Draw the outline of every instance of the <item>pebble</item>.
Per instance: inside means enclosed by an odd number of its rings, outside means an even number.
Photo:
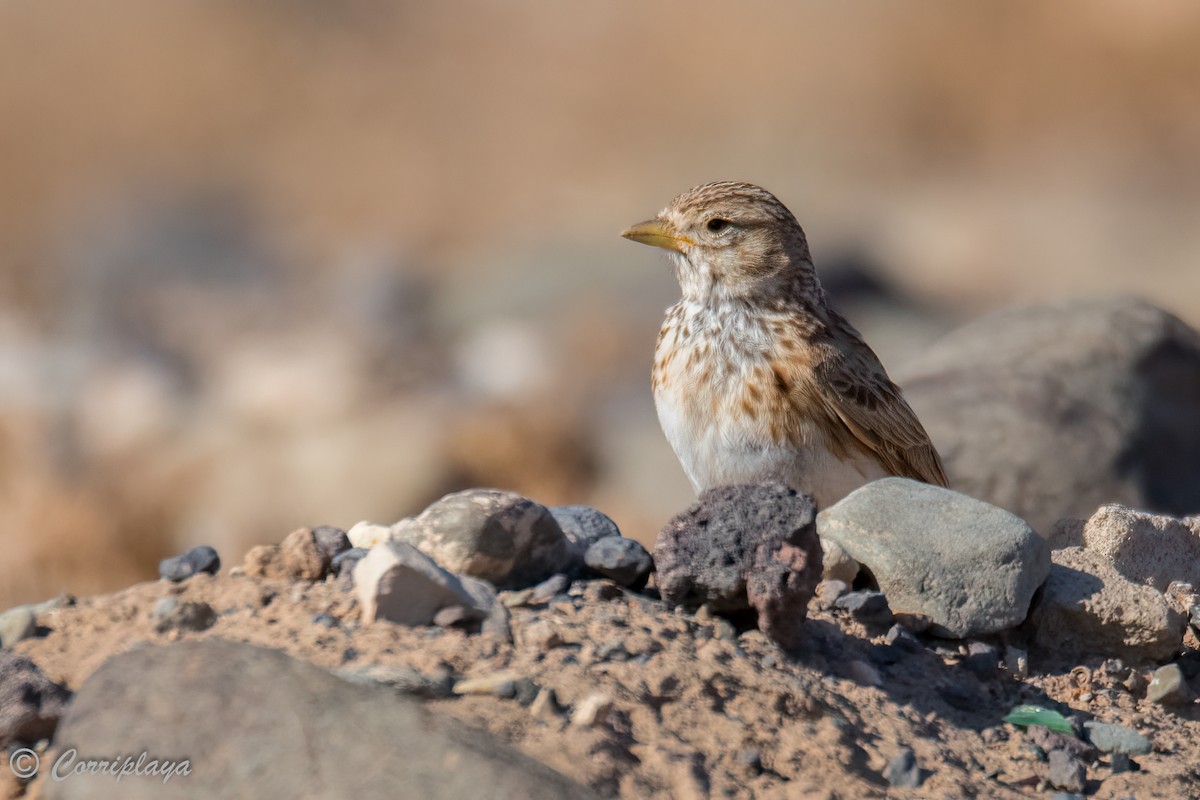
[[[172,630],[197,632],[205,630],[215,624],[217,617],[215,610],[208,604],[203,602],[181,602],[174,598],[161,598],[155,605],[152,612],[157,621],[155,626],[156,632],[165,633]]]
[[[561,715],[561,710],[554,689],[547,687],[542,687],[529,707],[530,714],[540,720],[557,720]]]
[[[331,556],[327,556],[319,547],[313,530],[309,528],[300,528],[288,534],[280,544],[280,561],[286,578],[314,581],[322,579],[330,565]]]
[[[519,639],[522,646],[533,649],[540,653],[546,653],[556,648],[566,644],[558,630],[552,623],[546,620],[540,620],[524,627],[520,632]]]
[[[494,610],[503,608],[495,599],[494,589],[484,582],[456,575],[442,568],[430,558],[411,545],[394,540],[373,548],[354,568],[355,589],[362,609],[363,623],[385,620],[411,626],[429,625],[442,609],[451,606],[474,608],[478,613],[477,618],[489,617]],[[501,626],[507,631],[507,616]]]
[[[369,553],[369,549],[358,547],[351,547],[340,552],[331,559],[330,566],[330,573],[340,578],[344,576],[353,582],[353,571],[358,562]]]
[[[746,768],[752,774],[756,775],[761,773],[763,768],[761,753],[758,749],[748,748],[739,751],[735,757],[736,763]]]
[[[890,625],[893,620],[893,615],[888,605],[886,597],[879,591],[860,590],[846,593],[834,602],[835,607],[849,612],[852,617],[865,625],[882,627]]]
[[[1186,684],[1181,668],[1176,664],[1169,664],[1158,669],[1154,672],[1146,692],[1146,698],[1151,702],[1167,705],[1177,705],[1186,702],[1189,698]]]
[[[318,550],[328,563],[332,563],[333,559],[344,551],[352,548],[346,533],[342,530],[333,526],[322,525],[313,529],[313,536]]]
[[[366,521],[360,521],[351,527],[346,535],[351,547],[367,549],[391,539],[391,527]]]
[[[586,566],[595,573],[611,579],[620,585],[636,590],[643,589],[654,566],[650,555],[642,544],[632,539],[609,536],[592,543],[585,552],[584,559]]]
[[[452,680],[450,674],[446,669],[427,675],[408,665],[389,666],[376,664],[368,667],[341,669],[336,674],[340,677],[351,682],[368,685],[381,684],[392,687],[401,693],[425,699],[440,699],[452,696]]]
[[[817,585],[814,596],[818,608],[822,610],[828,610],[834,607],[835,602],[841,597],[851,590],[846,581],[838,580],[823,580]]]
[[[970,642],[968,646],[968,653],[961,663],[963,667],[970,671],[978,677],[985,680],[995,676],[999,668],[1000,658],[998,651],[994,646],[983,642]]]
[[[1054,788],[1065,790],[1069,792],[1082,792],[1086,786],[1086,766],[1065,750],[1052,750],[1049,754],[1049,768],[1047,779]]]
[[[910,747],[905,746],[900,748],[890,761],[884,772],[884,776],[891,787],[901,787],[914,788],[920,786],[922,779],[921,772],[914,753]]]
[[[313,616],[312,621],[315,624],[330,628],[336,627],[337,623],[336,619],[330,613],[322,613]]]
[[[0,615],[0,647],[10,648],[17,643],[34,635],[36,628],[36,616],[31,606],[16,606]]]
[[[1014,678],[1023,679],[1028,676],[1028,654],[1025,650],[1011,646],[1005,648],[1004,661],[1007,670]]]
[[[883,684],[883,679],[879,672],[869,664],[860,660],[855,660],[850,662],[847,669],[850,677],[859,683],[869,686],[878,687]]]
[[[1087,721],[1082,725],[1089,740],[1096,749],[1103,753],[1115,753],[1139,755],[1151,752],[1151,742],[1147,737],[1126,726],[1105,723],[1094,721]]]
[[[918,652],[924,649],[920,640],[913,634],[901,625],[896,624],[889,629],[885,637],[885,641],[888,645],[916,652]]]
[[[571,584],[570,579],[564,574],[558,573],[530,588],[527,602],[536,604],[545,603],[554,597],[567,592]]]
[[[216,574],[219,570],[221,562],[218,554],[212,546],[202,545],[193,548],[180,555],[162,560],[159,564],[159,575],[161,579],[176,582],[180,582],[200,573]]]
[[[589,695],[577,704],[571,718],[572,725],[579,727],[593,727],[603,723],[612,709],[612,699],[605,693],[594,693]]]
[[[613,520],[595,508],[586,505],[550,506],[549,511],[574,549],[581,558],[591,545],[603,539],[621,537],[620,529]]]
[[[504,671],[485,676],[461,680],[454,684],[452,690],[455,695],[490,695],[505,698],[510,698],[516,695],[516,683],[527,676],[518,672],[512,671]]]
[[[1135,771],[1138,768],[1136,764],[1128,753],[1120,752],[1113,752],[1110,758],[1110,768],[1113,774],[1119,774],[1125,772]]]

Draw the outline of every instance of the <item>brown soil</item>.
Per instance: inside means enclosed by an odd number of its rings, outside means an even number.
[[[909,797],[932,798],[1049,796],[1047,766],[1024,733],[1001,720],[1018,703],[1035,702],[1136,728],[1153,740],[1154,752],[1134,758],[1139,770],[1114,774],[1105,755],[1088,769],[1087,795],[1102,798],[1200,798],[1200,710],[1195,705],[1173,710],[1149,703],[1103,675],[1099,659],[1082,666],[1031,656],[1032,675],[1022,681],[1002,671],[983,680],[963,667],[957,643],[931,641],[921,651],[898,651],[851,619],[812,607],[804,651],[788,658],[755,629],[737,635],[725,620],[681,612],[603,581],[580,582],[548,604],[511,608],[515,645],[496,637],[438,628],[407,628],[385,623],[360,626],[358,603],[339,581],[311,584],[233,576],[195,577],[183,584],[143,583],[114,594],[89,598],[40,615],[41,636],[16,645],[52,677],[74,689],[109,656],[147,642],[165,642],[181,635],[156,633],[152,609],[163,596],[209,603],[220,616],[212,629],[192,636],[214,636],[272,646],[332,670],[409,666],[428,676],[485,677],[507,672],[553,690],[563,709],[554,714],[528,705],[529,685],[512,700],[492,695],[443,696],[425,701],[430,709],[477,726],[607,795],[629,798],[660,797]],[[919,789],[892,789],[881,775],[901,746],[911,746],[926,777]],[[571,723],[572,707],[595,692],[610,696],[613,710],[593,726]],[[322,613],[336,620],[332,627],[313,622]],[[9,796],[19,796],[17,786],[0,783]],[[871,687],[872,668],[882,681]],[[36,780],[26,791],[37,796]]]

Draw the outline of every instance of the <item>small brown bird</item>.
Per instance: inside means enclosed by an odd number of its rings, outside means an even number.
[[[668,250],[683,298],[669,309],[657,341],[652,382],[659,420],[697,493],[717,485],[779,481],[813,497],[823,509],[872,479],[895,475],[943,486],[947,484],[941,460],[916,416],[858,332],[830,304],[815,273],[804,232],[791,212],[773,195],[760,187],[740,182],[716,182],[694,188],[676,197],[656,218],[632,227],[621,234],[628,239]]]

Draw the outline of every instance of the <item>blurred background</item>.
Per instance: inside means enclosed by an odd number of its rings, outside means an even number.
[[[991,309],[1052,297],[1132,290],[1200,323],[1200,5],[1188,0],[957,3],[699,2],[552,4],[522,0],[434,3],[298,0],[64,3],[0,2],[0,607],[69,591],[80,595],[156,577],[156,560],[193,544],[212,543],[232,566],[250,545],[278,541],[297,525],[392,522],[453,489],[482,484],[514,489],[547,504],[591,502],[644,542],[693,496],[658,428],[647,379],[656,331],[677,290],[662,254],[618,239],[622,227],[653,215],[678,192],[711,179],[751,180],[773,190],[803,222],[826,286],[895,373],[937,335]]]

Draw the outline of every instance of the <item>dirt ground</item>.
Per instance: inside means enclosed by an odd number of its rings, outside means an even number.
[[[1001,720],[1018,703],[1039,703],[1079,717],[1130,726],[1152,739],[1153,752],[1135,757],[1133,770],[1115,773],[1104,755],[1088,768],[1086,795],[1099,798],[1200,798],[1200,706],[1168,709],[1144,700],[1145,682],[1104,671],[1100,657],[1078,665],[1033,652],[1024,680],[1006,670],[966,669],[961,644],[927,639],[922,648],[886,644],[884,634],[812,602],[804,651],[789,657],[753,628],[740,633],[725,619],[668,608],[652,596],[629,593],[606,581],[577,582],[545,603],[529,602],[528,593],[504,593],[515,641],[439,627],[408,628],[387,623],[360,625],[358,601],[339,579],[316,584],[203,574],[177,586],[161,580],[78,601],[39,615],[39,636],[15,645],[50,676],[74,689],[109,656],[148,642],[215,636],[273,647],[332,670],[352,670],[386,679],[413,668],[424,676],[427,708],[481,728],[608,796],[696,798],[1023,797],[1053,794],[1044,754],[1024,732]],[[204,633],[156,632],[153,608],[164,597],[208,603],[219,616]],[[883,772],[903,746],[913,749],[923,779],[918,788],[890,788]],[[491,678],[499,690],[457,695],[449,687],[469,678]],[[600,694],[612,703],[591,722],[575,718],[586,698]],[[23,796],[6,770],[5,797]],[[552,689],[556,702],[533,701],[541,689]],[[1145,678],[1156,665],[1130,665]],[[26,797],[38,795],[38,781],[25,786]],[[1006,644],[1019,647],[1018,633]]]

